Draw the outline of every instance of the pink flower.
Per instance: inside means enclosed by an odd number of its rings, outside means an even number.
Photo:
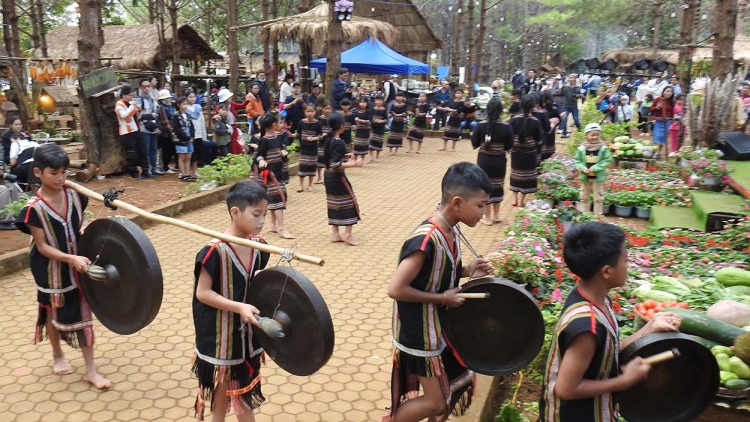
[[[560,289],[554,289],[551,295],[553,301],[560,302],[564,301],[563,300],[562,293]]]

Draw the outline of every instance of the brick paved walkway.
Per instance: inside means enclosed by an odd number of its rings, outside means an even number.
[[[389,403],[392,301],[386,296],[386,286],[395,266],[401,243],[422,220],[431,214],[438,199],[440,179],[448,165],[461,160],[476,161],[468,140],[460,142],[458,153],[439,152],[442,141],[427,138],[422,155],[404,154],[394,157],[384,156],[381,162],[348,171],[365,220],[355,227],[355,236],[363,242],[359,247],[329,243],[324,186],[318,185],[315,193],[296,194],[296,179],[292,183],[287,214],[289,230],[298,236],[301,252],[323,257],[327,262],[323,268],[295,263],[320,289],[333,316],[336,335],[336,348],[327,366],[311,377],[290,376],[270,361],[263,369],[263,390],[267,400],[255,417],[260,422],[313,421],[379,421]],[[64,346],[76,373],[65,376],[53,375],[50,365],[51,351],[46,342],[34,347],[31,342],[36,315],[34,282],[28,270],[4,278],[0,283],[0,334],[0,421],[192,421],[197,382],[190,374],[194,334],[191,311],[193,258],[208,238],[170,226],[159,225],[147,230],[162,263],[165,280],[164,304],[152,325],[132,336],[117,336],[96,323],[96,354],[100,372],[115,383],[110,391],[100,392],[81,380],[84,366],[81,354]],[[218,230],[224,230],[228,216],[223,203],[181,216],[185,220]],[[463,230],[479,253],[489,251],[502,234],[504,225]],[[265,239],[276,245],[290,247],[293,243],[270,233]],[[507,200],[502,207],[505,216],[511,208]]]

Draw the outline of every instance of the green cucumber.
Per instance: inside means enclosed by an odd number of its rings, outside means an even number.
[[[718,343],[698,336],[691,335],[690,337],[694,340],[700,343],[706,347],[706,348],[711,349],[716,346],[722,346]]]
[[[683,319],[679,330],[684,333],[705,338],[725,346],[732,346],[737,337],[748,332],[740,328],[701,313],[680,308],[666,308],[663,312],[672,312],[680,315]]]
[[[725,380],[724,387],[731,390],[741,390],[750,387],[750,380],[744,379],[730,379],[726,381]]]

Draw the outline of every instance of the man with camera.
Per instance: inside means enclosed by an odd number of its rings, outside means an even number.
[[[158,108],[157,103],[151,94],[151,78],[143,78],[140,82],[140,87],[137,98],[135,99],[137,106],[141,109],[138,120],[138,124],[141,137],[146,153],[148,165],[143,171],[142,177],[150,178],[154,175],[163,175],[164,173],[159,170],[157,160],[158,138],[160,132],[157,121],[157,112]]]

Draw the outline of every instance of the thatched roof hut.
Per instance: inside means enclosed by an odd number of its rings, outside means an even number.
[[[167,57],[163,56],[161,46],[159,42],[158,25],[154,24],[122,25],[104,26],[104,44],[101,50],[101,57],[112,58],[112,66],[119,70],[137,69],[142,70],[164,70],[167,60],[171,59],[172,28],[168,27],[164,30],[167,47]],[[78,44],[79,28],[71,26],[58,26],[47,35],[48,57],[59,59],[78,59]],[[180,24],[178,30],[178,35],[181,46],[181,59],[203,61],[201,60],[221,59],[220,55],[214,51],[195,29],[186,24]],[[35,51],[35,58],[42,58],[40,51]]]
[[[444,44],[435,34],[425,18],[411,0],[393,0],[386,2],[355,1],[353,15],[382,21],[392,24],[399,31],[393,43],[385,43],[391,48],[408,57],[421,61],[427,61],[429,54],[434,50],[445,48]]]
[[[276,20],[263,26],[260,35],[261,40],[280,40],[287,39],[310,45],[314,54],[325,56],[324,45],[328,35],[329,11],[329,6],[326,2],[304,13]],[[367,19],[359,16],[355,13],[351,21],[342,21],[342,28],[344,35],[344,40],[355,45],[367,39],[372,38],[380,39],[387,44],[392,44],[398,31],[392,24],[373,19]]]
[[[654,54],[652,48],[642,47],[637,47],[633,48],[625,48],[608,50],[603,53],[601,57],[602,62],[609,59],[613,59],[620,64],[627,63],[632,63],[638,60],[645,58],[652,60],[663,60],[674,66],[678,65],[679,54],[679,50],[674,50],[660,49]],[[735,61],[750,62],[750,39],[746,36],[742,34],[737,34],[733,46],[733,54]],[[694,49],[693,61],[704,60],[711,59],[713,54],[713,46],[707,46]]]

